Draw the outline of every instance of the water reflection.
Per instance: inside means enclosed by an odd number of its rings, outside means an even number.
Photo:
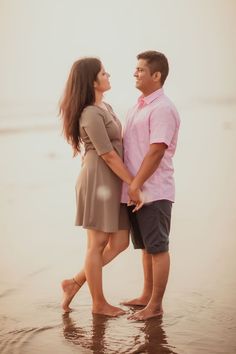
[[[70,314],[68,313],[63,315],[63,322],[64,326],[63,330],[65,339],[66,339],[76,345],[78,345],[84,348],[92,350],[93,353],[101,354],[106,352],[105,337],[106,330],[107,324],[110,318],[105,316],[99,316],[93,315],[92,320],[92,328],[79,326],[77,322],[72,319]]]
[[[113,353],[140,353],[155,354],[159,353],[164,354],[178,354],[175,350],[175,348],[169,345],[166,334],[163,328],[163,324],[162,319],[153,319],[143,322],[132,322],[123,318],[124,322],[119,323],[120,319],[114,319],[104,316],[93,315],[92,320],[92,325],[88,326],[79,325],[78,322],[72,319],[70,314],[65,314],[63,317],[63,330],[65,339],[74,344],[92,351],[92,353],[100,354]]]
[[[165,354],[178,354],[168,343],[166,334],[163,328],[163,323],[162,319],[156,319],[154,318],[144,322],[142,327],[140,329],[144,334],[144,343],[142,344],[134,351],[131,353],[139,353],[158,354],[156,353]]]

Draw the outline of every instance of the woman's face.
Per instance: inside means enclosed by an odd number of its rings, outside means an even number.
[[[103,66],[102,65],[101,69],[98,74],[97,77],[96,82],[95,80],[94,85],[95,91],[98,91],[102,93],[110,89],[111,88],[109,80],[110,74],[106,72]]]

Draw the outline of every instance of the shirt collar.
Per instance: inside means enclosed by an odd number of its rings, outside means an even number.
[[[150,95],[146,96],[141,95],[138,99],[138,105],[140,106],[144,106],[149,104],[164,94],[164,92],[163,88],[161,88],[151,93]]]

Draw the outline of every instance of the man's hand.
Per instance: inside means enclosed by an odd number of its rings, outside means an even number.
[[[138,210],[143,206],[144,202],[144,198],[142,194],[141,189],[147,179],[151,177],[151,175],[155,172],[159,165],[165,153],[167,146],[165,143],[151,143],[148,151],[145,156],[137,174],[132,181],[129,188],[128,193],[131,202],[133,202],[136,206],[133,211],[134,212]]]

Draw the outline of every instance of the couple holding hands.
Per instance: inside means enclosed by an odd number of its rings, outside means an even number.
[[[92,299],[92,313],[114,317],[124,314],[124,310],[108,303],[103,293],[102,280],[102,268],[129,246],[129,232],[135,249],[142,249],[143,272],[144,276],[143,291],[139,297],[122,304],[128,306],[143,306],[129,318],[136,320],[146,320],[163,314],[162,302],[168,278],[170,264],[169,249],[169,239],[172,203],[174,202],[175,192],[173,175],[174,171],[172,161],[176,148],[180,121],[178,113],[174,105],[164,93],[163,86],[169,71],[168,61],[165,55],[156,51],[147,51],[137,55],[137,64],[134,74],[137,89],[142,92],[138,102],[129,110],[122,135],[122,126],[110,105],[103,101],[103,93],[110,89],[109,75],[105,70],[101,61],[96,58],[81,58],[73,64],[60,105],[60,113],[62,118],[64,135],[73,148],[74,156],[80,153],[83,146],[84,154],[81,171],[76,184],[76,202],[77,206],[76,225],[81,226],[87,230],[87,250],[83,269],[72,278],[62,281],[63,297],[62,307],[65,312],[71,311],[69,306],[73,298],[87,280]]]

